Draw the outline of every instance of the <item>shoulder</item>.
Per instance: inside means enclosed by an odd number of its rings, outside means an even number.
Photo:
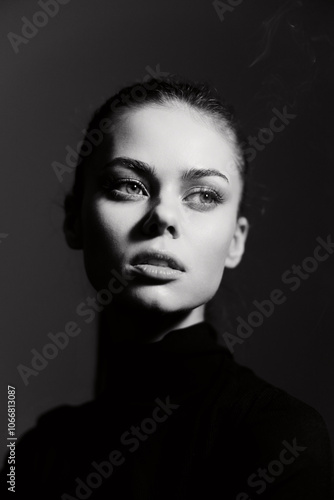
[[[241,366],[229,359],[229,369],[233,377],[222,385],[222,390],[217,398],[214,416],[214,427],[216,431],[215,457],[219,459],[222,443],[226,443],[226,426],[232,437],[228,442],[231,449],[231,457],[241,470],[240,481],[244,480],[249,486],[260,485],[256,493],[262,493],[271,482],[275,483],[271,489],[280,488],[282,484],[289,483],[297,498],[307,487],[308,493],[302,498],[330,498],[329,493],[333,479],[332,451],[327,427],[323,418],[317,410],[282,390],[264,381],[251,370]],[[285,498],[291,498],[283,489]],[[269,480],[260,478],[261,474]]]
[[[89,418],[94,412],[93,404],[90,402],[77,406],[63,405],[50,410],[39,416],[35,425],[18,438],[16,455],[17,461],[21,463],[27,473],[35,467],[44,467],[41,464],[41,457],[47,457],[50,464],[60,456],[81,438],[82,440],[82,433]]]
[[[216,411],[221,414],[230,414],[236,425],[248,426],[265,428],[267,422],[272,431],[279,428],[283,430],[297,426],[309,434],[315,432],[327,434],[327,428],[323,418],[318,411],[311,406],[261,378],[251,369],[237,363],[229,353],[225,357],[224,368],[218,381],[216,393]]]
[[[70,442],[75,441],[77,435],[82,436],[82,432],[85,428],[89,420],[94,417],[95,411],[95,402],[91,401],[80,405],[62,405],[46,412],[39,416],[34,427],[29,430],[19,439],[18,444],[22,451],[26,448],[31,451],[36,449],[36,446],[44,448],[55,445],[59,447],[63,444]],[[31,442],[35,443],[34,447],[30,448]]]
[[[26,432],[17,440],[15,466],[18,471],[18,485],[24,485],[24,489],[18,488],[17,499],[26,498],[31,494],[37,499],[45,497],[45,491],[50,491],[50,498],[58,498],[58,491],[75,464],[79,463],[80,459],[84,461],[89,450],[89,441],[87,437],[87,425],[94,413],[94,406],[93,402],[76,406],[64,405],[48,411],[43,414],[38,418],[35,426]],[[6,456],[0,476],[5,477],[7,469],[7,458]]]

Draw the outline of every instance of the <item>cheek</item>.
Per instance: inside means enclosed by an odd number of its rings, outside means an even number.
[[[95,288],[102,288],[105,284],[105,280],[113,268],[119,268],[124,254],[124,248],[126,245],[128,232],[127,228],[126,217],[120,218],[110,207],[101,201],[90,204],[84,207],[82,216],[84,261],[87,274],[90,281]]]
[[[226,259],[233,236],[234,232],[234,224],[229,223],[214,225],[201,232],[201,240],[196,247],[196,256],[194,256],[198,264],[199,278],[202,282],[204,284],[209,281],[219,285],[222,277]]]
[[[200,304],[206,304],[216,294],[222,279],[226,258],[233,232],[221,232],[217,239],[217,232],[211,231],[202,235],[202,242],[193,247],[193,266],[190,280],[187,285],[190,293],[186,294],[192,297],[192,302]]]
[[[83,226],[84,230],[84,240],[85,246],[105,254],[105,253],[109,254],[109,251],[116,250],[124,241],[128,232],[129,221],[127,219],[127,214],[123,212],[120,218],[119,210],[110,207],[110,205],[102,201],[97,201],[86,208],[83,216],[84,220]]]

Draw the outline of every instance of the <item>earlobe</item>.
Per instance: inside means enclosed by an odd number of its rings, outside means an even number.
[[[83,249],[82,236],[82,230],[80,216],[80,211],[78,207],[77,202],[73,195],[67,195],[65,202],[65,218],[63,226],[63,230],[65,235],[66,241],[70,248],[75,249]]]
[[[242,258],[245,249],[245,245],[249,229],[249,225],[248,220],[244,217],[240,217],[237,221],[234,234],[232,239],[226,259],[225,263],[225,267],[230,268],[235,268],[240,262]]]

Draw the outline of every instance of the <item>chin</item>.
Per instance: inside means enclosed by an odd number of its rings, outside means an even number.
[[[157,285],[153,286],[137,287],[127,291],[119,297],[123,304],[128,304],[129,308],[133,307],[139,309],[143,312],[165,314],[169,314],[181,312],[186,310],[190,310],[198,306],[196,304],[185,303],[183,294],[177,293],[164,289],[165,285]]]
[[[122,303],[130,308],[140,309],[142,312],[164,314],[174,314],[188,312],[199,307],[209,301],[211,297],[214,293],[204,297],[202,293],[194,298],[194,290],[177,289],[166,286],[166,284],[161,285],[128,287],[119,297]]]

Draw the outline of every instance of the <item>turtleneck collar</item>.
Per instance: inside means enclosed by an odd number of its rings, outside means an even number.
[[[200,393],[213,382],[226,355],[231,355],[226,349],[218,344],[217,333],[206,321],[188,327],[171,331],[161,341],[145,344],[117,343],[109,342],[108,365],[104,396],[125,404],[146,404],[158,397],[170,396],[175,401],[182,402]]]

